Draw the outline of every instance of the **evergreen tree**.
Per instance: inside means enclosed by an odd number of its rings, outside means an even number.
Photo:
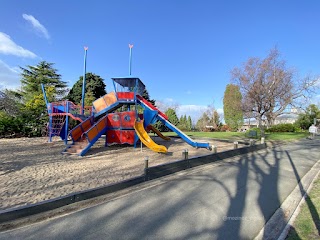
[[[214,130],[218,130],[220,126],[220,117],[217,111],[215,110],[214,109],[213,118],[213,122]]]
[[[191,131],[192,129],[192,121],[190,116],[188,116],[187,123],[187,130]]]
[[[104,80],[100,76],[93,73],[86,73],[85,93],[85,97],[87,96],[91,98],[87,101],[85,100],[86,103],[89,103],[106,94],[107,93],[105,89],[106,87]],[[67,96],[67,99],[75,103],[76,104],[81,104],[82,98],[82,92],[83,76],[80,76],[78,81],[74,84],[69,93]]]
[[[297,125],[301,128],[307,130],[314,122],[315,117],[317,119],[319,119],[320,117],[320,109],[314,104],[310,104],[312,105],[309,105],[305,112],[306,113],[303,113],[299,114],[299,116],[296,122]]]
[[[174,125],[177,126],[179,124],[179,120],[174,109],[170,108],[164,113],[168,116],[168,120]]]
[[[243,125],[243,114],[241,102],[242,102],[242,95],[241,95],[239,86],[231,84],[228,84],[224,93],[223,104],[224,114],[224,118],[227,125],[234,131],[235,131],[240,127]]]
[[[156,106],[155,103],[156,101],[154,99],[150,99],[149,93],[148,92],[146,88],[145,88],[143,92],[142,97],[148,101],[154,106]]]
[[[22,76],[21,81],[21,90],[19,93],[21,97],[23,102],[32,101],[36,95],[42,94],[41,83],[48,87],[51,87],[53,90],[50,101],[55,101],[63,97],[67,90],[66,87],[67,87],[66,82],[61,80],[61,75],[57,73],[57,70],[53,68],[53,63],[49,63],[45,61],[41,61],[38,65],[34,66],[29,65],[25,68],[19,67],[22,71],[21,76]]]
[[[65,94],[67,90],[66,82],[61,80],[61,75],[57,73],[57,70],[53,68],[53,63],[49,63],[45,61],[41,61],[38,65],[34,66],[20,67],[22,71],[21,76],[21,89],[17,91],[7,91],[6,93],[18,109],[13,115],[11,112],[7,119],[12,119],[8,122],[11,124],[9,128],[4,129],[4,133],[12,131],[8,135],[17,136],[40,136],[42,133],[42,129],[46,124],[48,117],[46,113],[46,107],[43,94],[42,92],[41,83],[45,84],[48,101],[56,101],[62,98]]]

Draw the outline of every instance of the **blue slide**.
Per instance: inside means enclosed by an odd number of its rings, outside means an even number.
[[[145,109],[149,109],[151,111],[156,111],[157,113],[156,118],[162,122],[166,126],[171,130],[173,131],[187,143],[192,146],[196,148],[206,148],[211,151],[211,147],[209,143],[202,143],[196,142],[180,130],[166,119],[166,115],[161,112],[160,110],[155,107],[145,99],[140,96],[139,95],[138,102],[138,103],[144,107]]]
[[[184,133],[171,123],[167,120],[162,117],[163,116],[158,115],[157,117],[160,121],[164,123],[166,127],[173,131],[187,143],[192,146],[196,148],[206,148],[209,150],[211,150],[211,147],[209,143],[202,143],[196,142]]]

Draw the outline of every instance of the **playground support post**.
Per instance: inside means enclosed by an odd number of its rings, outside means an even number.
[[[88,47],[84,47],[85,52],[84,57],[84,72],[83,77],[82,92],[82,101],[81,110],[81,114],[84,115],[85,98],[85,92],[86,76],[86,65],[87,53]]]
[[[41,82],[41,86],[44,98],[46,104],[47,110],[48,112],[48,102],[45,89],[44,86],[43,82],[42,84]]]
[[[132,51],[133,45],[131,44],[129,44],[129,50],[130,48],[129,57],[129,74],[131,77],[132,63]]]
[[[70,116],[66,115],[65,126],[65,145],[69,144],[68,143],[68,129],[69,121],[69,117]],[[69,113],[69,101],[66,101],[66,112]]]

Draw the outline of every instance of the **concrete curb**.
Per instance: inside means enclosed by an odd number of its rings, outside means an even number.
[[[248,146],[236,149],[218,153],[215,153],[204,156],[182,160],[149,168],[145,172],[146,174],[141,176],[118,183],[84,191],[78,192],[61,197],[26,206],[19,207],[0,211],[0,225],[23,218],[29,217],[33,215],[39,214],[50,211],[75,203],[93,198],[118,192],[125,189],[136,186],[150,180],[152,180],[188,169],[207,164],[219,161],[239,155],[267,148],[266,144],[260,144],[258,145]]]
[[[284,201],[278,209],[267,222],[263,228],[261,229],[259,233],[254,239],[257,240],[264,239],[262,240],[271,239],[285,239],[289,230],[291,225],[290,225],[294,220],[296,216],[300,206],[308,192],[310,191],[312,184],[320,173],[320,160],[318,160],[309,171],[305,175],[290,194]]]

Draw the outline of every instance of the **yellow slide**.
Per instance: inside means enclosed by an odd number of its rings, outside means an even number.
[[[148,129],[152,130],[154,133],[155,133],[161,138],[167,141],[171,140],[171,138],[166,136],[162,135],[162,133],[152,125],[150,125],[152,124],[148,125]]]
[[[141,122],[135,122],[134,128],[139,138],[145,146],[156,152],[163,153],[167,153],[167,149],[165,146],[156,144],[150,137],[146,131],[145,130],[143,124],[143,120],[139,121]]]

